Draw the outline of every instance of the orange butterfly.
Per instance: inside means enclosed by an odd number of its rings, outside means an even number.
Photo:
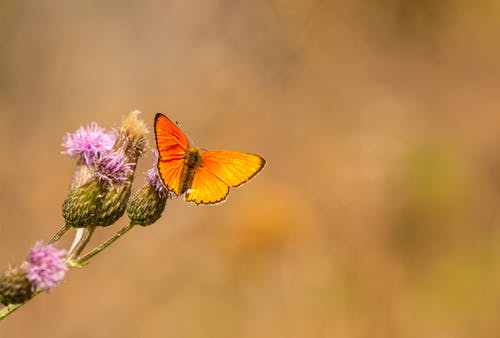
[[[262,157],[254,154],[225,150],[203,151],[196,147],[191,147],[187,137],[172,121],[162,114],[156,114],[154,126],[156,142],[159,155],[158,164],[158,171],[167,189],[174,192],[178,196],[183,193],[186,201],[193,202],[197,204],[212,204],[225,200],[229,192],[229,187],[236,187],[247,181],[255,175],[264,167],[265,161]]]

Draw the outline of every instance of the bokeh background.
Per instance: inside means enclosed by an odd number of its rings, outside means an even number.
[[[62,135],[94,120],[107,128],[117,127],[123,114],[138,108],[150,127],[157,111],[178,120],[197,144],[209,149],[223,148],[259,153],[268,160],[265,170],[250,182],[232,191],[226,204],[205,207],[189,205],[180,199],[169,201],[164,217],[151,227],[135,229],[84,269],[71,271],[60,288],[38,297],[0,324],[0,337],[260,337],[500,337],[500,61],[500,4],[495,0],[265,1],[3,1],[0,6],[0,266],[21,262],[37,239],[48,239],[62,223],[60,208],[72,176],[74,162],[60,154]],[[152,165],[150,155],[140,161],[135,187],[143,185],[142,173]],[[96,245],[127,222],[97,232],[91,244]],[[72,240],[68,236],[60,244],[67,247]]]

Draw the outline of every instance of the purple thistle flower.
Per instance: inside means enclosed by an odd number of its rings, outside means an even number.
[[[154,187],[159,196],[163,198],[167,196],[167,190],[162,180],[157,171],[157,167],[152,167],[154,168],[149,169],[146,174],[146,179],[149,184]]]
[[[29,253],[27,270],[28,274],[28,279],[31,281],[33,290],[47,291],[59,285],[65,275],[67,268],[63,259],[67,252],[66,250],[59,250],[50,244],[44,246],[41,241],[38,241]]]
[[[70,156],[81,156],[85,161],[85,162],[89,167],[99,154],[109,152],[115,143],[116,138],[115,134],[111,132],[107,132],[96,123],[92,121],[86,128],[81,127],[74,133],[67,133],[63,140],[62,146],[68,149],[61,153]]]
[[[123,151],[113,151],[108,153],[102,154],[98,156],[93,164],[96,170],[96,174],[99,180],[106,182],[109,184],[118,183],[122,183],[127,182],[129,176],[133,171],[134,163],[128,163],[125,155]]]
[[[160,197],[164,198],[168,196],[168,192],[158,172],[157,168],[158,154],[156,150],[153,150],[154,166],[146,172],[146,180],[148,184],[152,185]]]

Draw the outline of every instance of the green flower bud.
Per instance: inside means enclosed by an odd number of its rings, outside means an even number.
[[[124,213],[127,207],[127,202],[130,196],[131,192],[131,185],[127,183],[123,184],[115,185],[109,187],[107,191],[104,195],[101,202],[96,221],[96,225],[105,227],[115,223]]]
[[[101,201],[104,190],[103,184],[98,179],[94,178],[89,180],[75,189],[70,191],[62,206],[62,214],[67,224],[77,228],[87,227],[95,223],[97,212],[101,204]]]
[[[167,194],[161,193],[158,192],[154,185],[148,183],[135,193],[130,200],[127,209],[128,215],[132,223],[134,223],[143,226],[151,225],[159,219],[164,211],[167,199]]]
[[[32,286],[30,281],[27,276],[27,272],[21,269],[15,267],[10,269],[3,273],[0,277],[0,301],[3,305],[16,304],[23,303],[28,300],[32,298]]]

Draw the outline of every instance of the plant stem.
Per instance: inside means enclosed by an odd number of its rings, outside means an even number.
[[[105,249],[130,230],[135,226],[135,224],[131,222],[126,226],[124,227],[114,235],[108,239],[108,240],[97,247],[88,253],[76,259],[75,263],[80,265],[84,265],[85,264],[93,257]]]
[[[66,262],[73,262],[73,259],[78,257],[85,247],[89,241],[96,227],[97,226],[90,226],[86,228],[81,228],[77,229],[75,237],[73,242],[69,250],[68,254],[66,258]]]
[[[4,319],[6,317],[12,313],[24,304],[25,303],[20,303],[22,304],[10,304],[4,307],[0,310],[0,320]]]
[[[70,225],[66,224],[60,228],[52,237],[49,241],[48,244],[51,244],[57,242],[71,227]]]

